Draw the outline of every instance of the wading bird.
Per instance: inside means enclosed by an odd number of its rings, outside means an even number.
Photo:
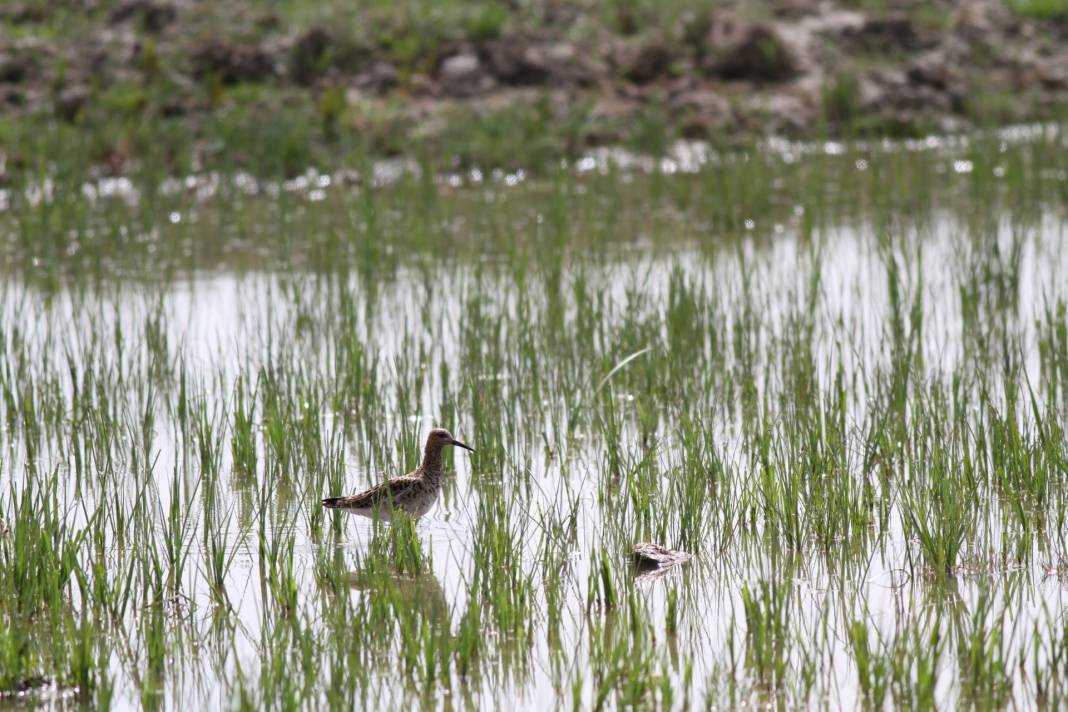
[[[456,446],[474,452],[474,448],[454,438],[446,429],[433,429],[428,435],[421,465],[411,473],[393,478],[356,495],[326,498],[321,501],[324,507],[342,510],[374,519],[388,519],[396,512],[404,512],[417,519],[427,513],[436,500],[441,489],[441,482],[444,472],[442,462],[442,451],[447,446]]]

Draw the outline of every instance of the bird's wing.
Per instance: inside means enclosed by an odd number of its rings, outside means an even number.
[[[404,475],[372,487],[360,493],[349,496],[327,498],[322,501],[324,506],[332,508],[359,509],[369,509],[381,506],[399,498],[411,487],[418,482],[418,478],[411,475]]]

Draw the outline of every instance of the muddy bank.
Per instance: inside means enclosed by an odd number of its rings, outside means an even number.
[[[504,5],[445,3],[431,14],[400,2],[397,10],[363,14],[317,5],[298,15],[264,12],[239,1],[222,10],[214,4],[187,0],[121,0],[83,3],[23,0],[0,7],[0,106],[6,116],[53,120],[88,129],[136,120],[141,114],[189,126],[199,150],[211,150],[213,132],[233,114],[268,123],[277,113],[296,114],[315,126],[306,139],[314,141],[352,135],[382,153],[403,153],[414,141],[455,132],[466,122],[502,117],[500,133],[513,121],[544,124],[538,131],[568,135],[568,143],[589,145],[628,141],[636,135],[724,139],[765,134],[910,134],[960,131],[975,125],[1057,118],[1068,94],[1068,3],[1062,15],[1055,4],[980,0],[926,3],[891,1],[877,13],[846,3],[791,0],[763,5],[670,4],[670,11],[628,2],[607,13],[603,3],[549,2],[534,10]],[[134,155],[117,130],[100,158],[121,166]],[[18,146],[4,145],[5,153],[19,154]]]

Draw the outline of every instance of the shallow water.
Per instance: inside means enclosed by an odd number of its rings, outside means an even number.
[[[929,640],[906,635],[943,630],[933,699],[944,706],[984,693],[994,706],[1039,698],[1030,670],[1054,664],[1051,651],[1065,644],[1062,562],[1063,462],[1053,464],[1048,498],[1032,505],[1048,525],[1013,516],[1004,484],[981,481],[953,495],[970,514],[962,550],[948,575],[927,565],[902,494],[941,486],[911,444],[942,439],[938,413],[965,430],[988,428],[987,410],[1000,408],[1028,440],[1037,421],[1063,428],[1065,417],[1039,344],[1052,306],[1068,298],[1064,207],[1048,204],[1023,221],[1006,213],[981,222],[954,203],[917,215],[820,214],[817,229],[805,228],[805,207],[784,205],[779,222],[722,231],[703,222],[701,205],[674,205],[600,243],[587,231],[610,220],[598,188],[580,178],[571,200],[544,211],[545,183],[526,178],[487,199],[448,187],[436,200],[458,205],[408,251],[388,220],[377,229],[389,266],[335,263],[327,272],[299,248],[302,236],[368,217],[358,192],[309,199],[280,220],[269,194],[242,197],[239,227],[229,226],[228,206],[210,202],[167,222],[195,248],[180,268],[138,271],[122,255],[92,278],[67,272],[42,282],[16,247],[2,290],[4,419],[1,509],[12,516],[28,483],[55,485],[61,521],[92,533],[77,550],[82,570],[103,562],[101,581],[132,581],[124,609],[106,611],[92,585],[69,586],[68,607],[94,617],[115,707],[347,706],[552,707],[578,705],[856,707],[863,696],[848,630],[855,620],[888,647],[901,632],[896,705],[908,704]],[[386,576],[368,548],[389,536],[364,519],[318,510],[321,496],[354,492],[416,465],[422,437],[439,424],[480,450],[456,455],[441,500],[414,530],[429,564],[424,571]],[[915,341],[903,450],[869,459],[883,407],[879,394],[896,374],[895,314]],[[625,547],[648,537],[694,551],[695,561],[654,581],[634,584]],[[440,654],[457,664],[465,620],[480,627],[476,670],[428,676],[425,662]],[[622,183],[656,182],[640,209],[654,211],[694,176],[635,173]],[[989,453],[985,444],[948,438],[946,487],[960,488],[962,463]],[[233,443],[242,396],[250,413],[255,465],[242,473]],[[1009,679],[1009,692],[977,692],[968,685],[1002,678],[967,666],[976,630],[984,660]],[[292,546],[292,601],[271,586],[282,580],[267,550]],[[162,589],[144,564],[170,541],[187,552],[180,567],[164,557]],[[152,673],[147,624],[163,609],[163,669]],[[848,514],[819,525],[817,499],[844,495]],[[484,200],[513,216],[516,244],[491,225]],[[688,511],[673,486],[692,479],[705,501]],[[506,590],[523,590],[518,624],[507,622]],[[754,615],[782,624],[764,648]],[[791,506],[791,473],[806,467],[804,490]],[[347,625],[377,632],[340,635],[335,615],[354,615]],[[1012,384],[1031,384],[1035,400],[1011,400]],[[36,438],[22,421],[30,404],[43,429]],[[7,225],[13,244],[25,242],[26,223]],[[841,443],[832,436],[836,402],[844,420]],[[407,632],[398,607],[415,610],[416,629]],[[900,267],[895,303],[888,264]],[[496,561],[479,544],[507,548]],[[225,564],[213,580],[213,554]]]

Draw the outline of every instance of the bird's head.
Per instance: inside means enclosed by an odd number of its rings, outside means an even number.
[[[427,438],[426,447],[427,450],[439,450],[447,446],[454,446],[463,448],[474,453],[474,448],[454,438],[448,430],[437,428],[430,431]]]

